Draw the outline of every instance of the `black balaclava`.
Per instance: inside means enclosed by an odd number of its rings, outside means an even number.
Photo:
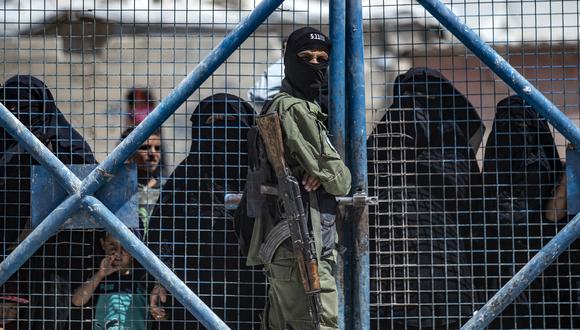
[[[310,27],[305,27],[295,31],[288,37],[287,46],[284,56],[285,74],[285,80],[288,81],[293,89],[299,92],[300,95],[292,95],[302,97],[309,101],[314,101],[319,95],[320,88],[324,85],[328,66],[328,62],[313,65],[299,58],[298,53],[305,50],[317,50],[324,51],[330,55],[331,45],[330,41],[322,32]]]

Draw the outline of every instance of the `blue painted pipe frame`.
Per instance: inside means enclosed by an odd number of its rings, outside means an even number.
[[[333,145],[337,150],[341,157],[345,160],[346,122],[346,114],[345,51],[345,40],[346,8],[344,0],[331,0],[329,4],[330,18],[330,39],[333,45],[330,60],[329,83],[329,124],[330,138]],[[337,262],[337,267],[336,278],[339,304],[338,319],[338,324],[340,329],[345,329],[345,291],[346,285],[344,267],[345,257],[349,254],[344,254]],[[344,240],[344,234],[341,234],[341,244],[345,245]]]
[[[124,163],[151,134],[186,100],[257,28],[284,0],[271,0],[261,2],[242,22],[223,39],[220,43],[155,109],[99,166],[81,182],[77,177],[73,174],[2,105],[0,107],[0,124],[23,146],[30,152],[33,157],[51,173],[70,195],[65,201],[45,218],[39,226],[32,231],[0,265],[0,284],[2,284],[23,265],[47,239],[53,235],[72,213],[80,207],[81,203],[99,219],[106,229],[115,235],[126,249],[142,264],[206,327],[212,329],[224,329],[228,328],[203,302],[141,242],[103,205],[91,195],[111,178]]]
[[[366,118],[365,99],[364,52],[364,41],[362,19],[362,5],[360,0],[346,0],[346,74],[348,105],[347,121],[348,125],[348,162],[352,176],[352,194],[367,194],[368,177],[367,170]],[[346,291],[346,304],[350,303],[351,310],[347,311],[346,328],[353,329],[370,329],[370,323],[369,307],[370,301],[370,290],[368,206],[354,206],[350,211],[349,218],[353,221],[349,224],[352,231],[350,262],[345,264],[345,272],[350,273],[345,279],[346,283],[350,283],[352,288]]]
[[[466,25],[448,8],[440,0],[416,0],[508,85],[570,141],[575,145],[580,145],[580,131],[576,125],[506,61],[492,48],[479,38],[477,34]],[[482,329],[491,323],[515,298],[521,294],[535,278],[559,256],[580,235],[580,215],[578,215],[545,246],[501,289],[464,325],[461,329]]]
[[[346,94],[345,90],[346,86],[345,79],[345,40],[346,8],[344,0],[331,0],[329,4],[330,8],[330,39],[332,43],[332,53],[330,59],[329,82],[329,99],[330,103],[329,116],[329,128],[331,136],[331,142],[344,160],[345,158],[346,122]]]
[[[552,103],[492,48],[479,38],[477,34],[466,25],[448,8],[440,0],[416,0],[455,36],[497,75],[519,95],[558,130],[563,135],[576,146],[580,146],[580,131],[576,125],[561,111]]]

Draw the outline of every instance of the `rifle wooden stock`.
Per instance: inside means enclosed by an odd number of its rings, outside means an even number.
[[[258,127],[267,152],[268,159],[278,177],[286,174],[286,164],[284,156],[284,149],[282,132],[278,115],[274,112],[257,117],[257,125]]]

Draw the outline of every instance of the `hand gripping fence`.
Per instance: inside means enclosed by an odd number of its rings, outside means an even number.
[[[557,129],[562,134],[576,146],[580,145],[580,129],[562,112],[507,62],[492,48],[480,39],[478,35],[465,24],[448,8],[440,0],[416,0],[508,85]],[[464,325],[461,329],[482,329],[488,325],[511,303],[526,289],[528,285],[562,253],[580,235],[580,214],[575,217],[548,243],[501,289]]]
[[[149,136],[167,120],[176,110],[257,28],[284,0],[264,0],[213,49],[210,53],[146,118],[134,131],[117,146],[105,160],[82,181],[69,170],[22,124],[12,114],[4,105],[0,104],[0,124],[43,166],[52,174],[67,192],[69,196],[54,210],[15,249],[0,265],[0,286],[25,263],[44,242],[53,235],[72,213],[82,206],[94,214],[107,231],[115,234],[125,249],[143,265],[166,288],[206,327],[212,329],[228,329],[227,325],[221,320],[164,264],[104,205],[97,199],[91,195],[110,180],[125,162]]]

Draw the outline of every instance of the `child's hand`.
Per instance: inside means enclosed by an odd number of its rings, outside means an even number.
[[[101,261],[99,269],[99,275],[103,277],[109,276],[110,275],[120,270],[121,268],[120,264],[116,261],[116,259],[115,255],[109,255],[104,258]]]
[[[165,310],[160,303],[165,303],[167,299],[167,292],[165,288],[158,284],[156,284],[152,290],[150,296],[150,313],[154,320],[164,320],[168,317]]]

